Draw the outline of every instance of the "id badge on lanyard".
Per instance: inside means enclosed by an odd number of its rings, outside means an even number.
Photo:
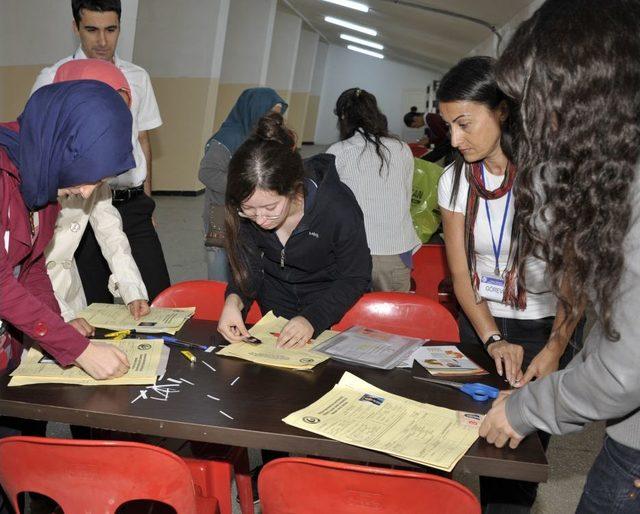
[[[497,245],[496,243],[492,226],[490,213],[487,199],[484,202],[492,240],[492,245],[495,261],[495,268],[493,274],[480,273],[479,282],[478,294],[483,298],[491,301],[502,302],[504,297],[505,281],[500,270],[499,261],[502,245],[511,196],[511,190],[508,191],[506,205],[503,216]],[[483,181],[485,184],[484,165],[482,165],[482,175]]]

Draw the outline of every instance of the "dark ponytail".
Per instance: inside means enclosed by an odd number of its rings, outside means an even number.
[[[280,113],[271,112],[260,119],[252,135],[236,150],[229,164],[225,199],[226,211],[225,219],[226,239],[226,247],[234,280],[244,293],[255,297],[256,291],[249,291],[250,278],[245,254],[256,250],[245,245],[240,241],[239,232],[242,224],[252,222],[238,217],[238,212],[245,201],[258,189],[274,192],[279,195],[292,197],[303,192],[304,167],[302,159],[296,147],[296,134],[287,128]]]
[[[514,161],[515,151],[514,147],[513,128],[516,124],[517,109],[514,108],[513,103],[499,88],[494,75],[495,59],[487,56],[476,56],[462,59],[444,75],[436,93],[438,103],[466,101],[482,104],[490,110],[497,110],[501,104],[506,104],[508,113],[507,118],[501,127],[501,138],[500,143],[502,151],[510,162]],[[450,205],[454,204],[458,193],[460,177],[466,163],[462,155],[458,150],[454,148],[454,181],[450,201]]]
[[[338,98],[334,112],[338,118],[338,126],[341,141],[350,138],[357,132],[361,133],[367,142],[373,144],[380,161],[379,173],[382,173],[383,165],[388,165],[389,157],[389,151],[382,141],[382,137],[398,139],[388,133],[387,117],[378,109],[376,97],[372,94],[360,88],[352,88],[343,92]]]

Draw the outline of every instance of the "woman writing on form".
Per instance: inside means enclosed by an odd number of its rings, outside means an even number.
[[[367,245],[362,213],[351,191],[339,181],[332,155],[319,154],[303,162],[295,146],[295,135],[284,126],[281,115],[273,113],[261,119],[255,132],[236,152],[230,162],[226,196],[226,232],[232,275],[218,329],[227,340],[239,343],[248,333],[241,316],[255,298],[263,313],[271,311],[290,320],[277,339],[281,347],[299,347],[340,320],[344,314],[368,288],[371,275],[371,258]]]

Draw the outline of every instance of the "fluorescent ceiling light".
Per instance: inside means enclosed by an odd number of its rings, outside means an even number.
[[[361,26],[356,24],[333,17],[329,16],[325,16],[324,20],[329,23],[335,24],[355,31],[364,33],[371,36],[377,36],[377,31],[373,29],[366,27]]]
[[[370,47],[379,50],[384,50],[384,45],[371,41],[355,37],[350,35],[344,34],[340,34],[340,38],[351,42]]]
[[[349,45],[346,47],[350,50],[358,52],[374,57],[381,59],[384,59],[384,55],[370,50],[364,49],[353,45]]]
[[[338,5],[360,11],[366,13],[369,11],[369,6],[360,2],[349,0],[323,0],[326,2]]]

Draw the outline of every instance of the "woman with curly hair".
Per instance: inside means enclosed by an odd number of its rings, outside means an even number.
[[[637,166],[640,155],[640,36],[638,30],[640,3],[636,0],[612,0],[605,3],[595,0],[549,0],[518,29],[495,70],[499,86],[520,105],[521,133],[518,141],[516,198],[525,237],[523,252],[541,257],[546,262],[553,288],[570,323],[577,318],[586,304],[592,306],[598,318],[582,350],[565,369],[498,398],[485,419],[479,433],[500,448],[508,442],[514,449],[523,437],[537,429],[560,435],[581,430],[589,421],[608,420],[604,448],[591,468],[578,509],[580,513],[640,512],[640,256],[640,186]]]
[[[439,182],[438,200],[442,216],[448,261],[456,296],[462,309],[458,319],[461,341],[482,346],[494,361],[499,374],[504,375],[510,384],[519,387],[534,378],[540,378],[564,366],[570,361],[581,338],[581,326],[572,337],[576,323],[567,324],[548,283],[545,262],[532,256],[520,258],[516,207],[513,200],[514,182],[518,176],[518,169],[513,163],[513,144],[511,128],[515,114],[511,103],[495,82],[494,71],[495,60],[491,57],[477,56],[463,59],[445,74],[436,93],[443,117],[450,126],[452,144],[456,155],[454,163],[446,169]],[[480,477],[481,500],[487,512],[527,513],[535,500],[537,484],[529,482]],[[548,434],[540,434],[545,449],[549,441]]]

